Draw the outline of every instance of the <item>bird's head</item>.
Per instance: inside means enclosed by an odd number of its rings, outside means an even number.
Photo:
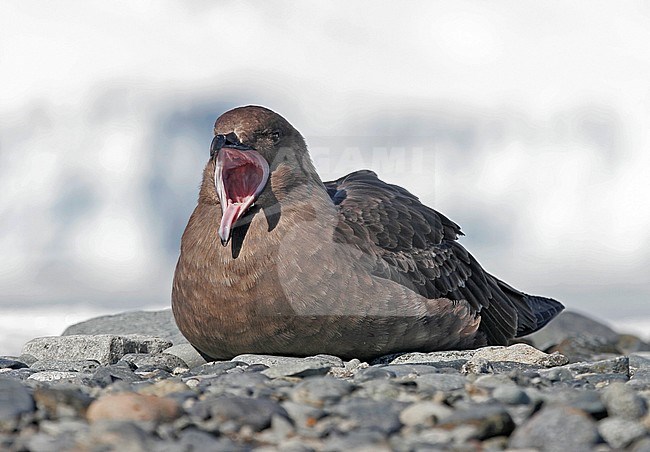
[[[235,222],[250,209],[267,187],[270,175],[281,165],[300,166],[301,154],[307,154],[304,140],[298,131],[280,115],[264,107],[248,106],[233,109],[220,116],[215,123],[213,139],[210,150],[211,161],[214,165],[214,187],[223,212],[218,231],[223,246],[228,244]]]

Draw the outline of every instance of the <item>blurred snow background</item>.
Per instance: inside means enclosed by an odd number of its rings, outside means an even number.
[[[386,2],[351,2],[121,1],[6,1],[0,3],[0,353],[18,353],[23,342],[37,335],[59,334],[66,325],[98,314],[169,307],[170,287],[181,233],[194,204],[216,117],[233,106],[262,104],[282,114],[304,134],[323,179],[335,178],[355,169],[372,168],[385,180],[402,185],[460,224],[467,235],[462,241],[487,269],[521,290],[558,298],[568,306],[648,336],[650,329],[650,181],[650,5],[644,1],[544,3],[530,1]]]

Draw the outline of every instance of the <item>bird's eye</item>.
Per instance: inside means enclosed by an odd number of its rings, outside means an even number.
[[[276,144],[280,141],[281,137],[281,132],[278,130],[273,130],[270,135],[272,140],[274,144]]]

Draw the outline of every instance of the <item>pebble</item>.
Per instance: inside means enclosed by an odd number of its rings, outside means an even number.
[[[569,450],[573,451],[590,450],[597,443],[599,436],[595,421],[586,412],[570,407],[559,406],[544,408],[533,416],[525,423],[514,431],[510,441],[510,447],[517,448],[536,448],[544,450]]]
[[[636,440],[646,435],[646,428],[639,422],[617,417],[609,417],[600,421],[598,425],[598,430],[603,439],[614,449],[620,449],[626,447]]]
[[[4,378],[0,378],[0,431],[11,430],[15,425],[20,416],[26,413],[32,413],[35,409],[34,401],[30,393],[25,386],[18,381]]]
[[[117,421],[144,421],[163,422],[172,420],[176,418],[180,415],[180,409],[176,402],[168,398],[132,393],[123,393],[119,394],[110,394],[100,398],[90,404],[87,411],[87,418],[90,423],[104,420]]]
[[[155,313],[135,313],[99,318],[70,328],[67,336],[35,339],[26,344],[21,357],[0,356],[0,450],[130,450],[176,452],[191,450],[250,451],[395,450],[399,451],[440,450],[625,450],[650,451],[650,353],[642,340],[603,329],[603,335],[570,332],[570,328],[544,340],[556,342],[541,350],[525,343],[460,351],[396,353],[367,363],[323,354],[304,358],[246,354],[227,361],[207,362],[190,344],[178,338],[170,312]],[[587,319],[577,317],[578,326],[594,325]],[[567,353],[546,353],[554,348]],[[155,329],[144,327],[149,320]]]
[[[606,407],[609,416],[616,416],[630,420],[636,420],[646,415],[648,411],[646,401],[635,392],[633,388],[623,383],[616,382],[609,384],[602,394],[602,399]]]

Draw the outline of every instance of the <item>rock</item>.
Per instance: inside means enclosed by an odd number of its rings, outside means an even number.
[[[621,449],[629,445],[636,440],[644,436],[647,432],[645,427],[639,422],[617,417],[609,417],[598,422],[598,430],[603,439],[614,449]]]
[[[151,354],[147,353],[130,353],[125,355],[119,360],[132,364],[138,369],[145,367],[161,369],[171,373],[178,368],[186,368],[186,363],[181,359],[175,355],[164,353]]]
[[[426,374],[417,376],[414,380],[420,390],[437,391],[451,391],[464,388],[466,383],[467,383],[466,378],[460,375],[446,374]]]
[[[447,351],[426,353],[414,352],[408,353],[387,355],[376,359],[370,364],[426,364],[431,365],[443,363],[454,363],[459,365],[463,364],[474,356],[476,350],[465,350],[461,351]]]
[[[206,364],[206,361],[200,353],[192,346],[188,343],[180,343],[164,350],[164,353],[169,354],[176,356],[184,361],[187,367],[190,369]]]
[[[565,310],[556,317],[553,321],[537,332],[527,336],[521,339],[528,341],[537,348],[542,350],[546,350],[555,345],[570,337],[585,336],[602,339],[604,343],[616,344],[618,340],[619,334],[603,323],[594,320],[584,315],[574,312]]]
[[[281,406],[285,409],[289,416],[296,426],[304,428],[309,428],[314,426],[318,420],[322,418],[326,413],[322,410],[312,406],[288,401],[282,401]]]
[[[86,335],[75,335],[73,336],[58,336],[37,338],[30,341],[23,347],[23,354],[30,354],[41,360],[57,360],[61,361],[72,360],[94,360],[103,365],[115,363],[123,356],[128,353],[158,353],[171,346],[171,342],[155,337],[136,335],[123,336],[103,335],[90,336]]]
[[[374,366],[367,369],[381,369],[394,374],[397,379],[411,379],[417,376],[434,373],[441,373],[442,369],[434,365],[418,364],[397,364],[395,365],[387,365],[379,367]]]
[[[507,347],[486,347],[478,349],[469,361],[470,363],[482,359],[491,362],[500,361],[520,363],[543,367],[554,367],[563,365],[568,363],[568,359],[562,355],[558,354],[548,354],[526,344],[517,344]]]
[[[498,386],[493,390],[492,397],[496,400],[502,403],[510,405],[519,405],[526,404],[530,403],[530,399],[525,391],[516,386],[512,385],[505,385],[501,386]]]
[[[323,451],[327,452],[344,451],[351,451],[360,452],[364,451],[383,452],[390,452],[391,450],[384,437],[380,432],[363,430],[365,431],[356,431],[350,432],[344,435],[340,434],[335,434],[328,437],[323,446]]]
[[[628,358],[629,362],[629,371],[630,377],[634,377],[637,371],[646,371],[650,372],[650,352],[639,352],[630,354]]]
[[[548,405],[565,406],[577,409],[585,412],[591,415],[593,418],[598,419],[605,417],[608,413],[598,391],[592,390],[582,390],[578,391],[562,390],[564,391],[555,392],[550,395],[547,400]]]
[[[427,426],[431,426],[435,424],[441,419],[448,417],[453,413],[453,409],[443,404],[427,401],[423,401],[421,402],[417,402],[408,406],[400,413],[399,418],[404,425],[411,426],[420,425]]]
[[[5,357],[0,357],[0,369],[17,369],[29,367],[26,363],[23,362],[18,360]]]
[[[33,380],[41,382],[50,382],[64,380],[69,381],[78,379],[81,375],[85,375],[90,377],[90,374],[81,374],[78,372],[51,371],[43,371],[41,372],[37,372],[29,376],[27,380]]]
[[[369,367],[359,371],[354,377],[354,381],[360,383],[366,381],[382,379],[388,379],[395,378],[396,374],[392,371],[384,368],[378,367]]]
[[[13,429],[21,415],[35,411],[35,405],[32,397],[26,387],[20,382],[4,378],[0,378],[0,432]]]
[[[49,419],[64,418],[85,417],[86,411],[92,401],[91,397],[75,387],[40,387],[35,389],[33,397],[39,410],[43,411]]]
[[[243,362],[250,365],[255,364],[264,364],[270,368],[278,366],[291,365],[301,361],[314,361],[330,367],[344,367],[344,363],[343,360],[335,356],[323,354],[301,358],[293,357],[288,357],[273,355],[243,354],[235,357],[231,361]]]
[[[120,381],[130,383],[142,380],[139,376],[134,373],[127,363],[123,362],[123,364],[119,364],[107,366],[103,366],[99,368],[92,374],[91,379],[92,383],[98,386],[103,387],[109,386],[115,382]]]
[[[500,435],[508,435],[514,430],[515,425],[512,419],[503,406],[495,405],[476,404],[468,409],[457,410],[448,416],[441,419],[438,423],[436,427],[448,430],[460,428],[465,428],[464,437],[468,438],[484,439]]]
[[[232,452],[250,450],[244,446],[235,444],[231,439],[224,437],[217,437],[213,435],[194,428],[189,428],[184,430],[179,434],[179,438],[175,448],[171,449],[170,452],[192,451],[211,452]]]
[[[386,435],[399,431],[402,425],[399,418],[399,413],[405,404],[392,401],[378,401],[367,399],[355,398],[338,404],[331,409],[331,413],[339,416],[349,421],[346,425],[346,431],[353,430],[371,430],[380,432]]]
[[[238,431],[244,426],[248,426],[254,431],[260,431],[270,426],[272,417],[276,415],[287,419],[288,415],[285,409],[276,402],[268,399],[258,399],[245,397],[227,396],[222,396],[197,402],[190,411],[191,415],[199,420],[210,420],[221,426],[222,424],[230,422],[235,426],[234,431]]]
[[[311,377],[296,385],[291,392],[291,399],[295,402],[308,404],[317,407],[322,407],[337,402],[343,397],[348,394],[354,389],[354,385],[344,380],[339,380],[329,377]]]
[[[109,422],[105,421],[92,424],[88,433],[79,438],[75,448],[72,450],[91,451],[111,451],[146,452],[157,449],[155,440],[148,435],[139,425],[132,422],[124,421],[116,421],[114,420]]]
[[[561,406],[555,407],[545,407],[534,415],[522,425],[515,430],[510,439],[509,446],[513,448],[533,448],[545,450],[590,451],[597,442],[599,437],[595,422],[583,411],[573,408]]]
[[[246,354],[237,356],[232,361],[243,362],[250,365],[261,364],[269,367],[261,372],[271,378],[275,378],[288,376],[301,377],[306,377],[327,374],[332,367],[344,368],[344,363],[340,358],[328,355],[319,355],[302,358],[277,356],[271,355],[260,355]]]
[[[600,337],[588,336],[578,336],[576,337],[570,337],[565,339],[555,346],[550,348],[549,351],[562,354],[568,358],[569,362],[574,363],[591,360],[596,356],[614,356],[618,354],[618,349],[615,343],[611,343]]]
[[[612,383],[602,392],[602,399],[606,407],[609,416],[615,416],[630,420],[638,420],[648,413],[646,401],[637,394],[633,388],[622,383]]]
[[[628,377],[629,373],[629,358],[627,357],[621,356],[609,359],[590,362],[583,362],[571,364],[565,366],[574,376],[593,373],[594,374],[622,374]],[[544,375],[541,371],[539,375]]]
[[[119,394],[112,394],[101,397],[89,405],[87,412],[87,420],[92,423],[104,420],[119,421],[140,421],[167,422],[177,418],[181,413],[180,408],[176,402],[168,398],[145,395],[134,393],[123,393]]]
[[[83,360],[69,361],[51,360],[47,359],[37,361],[30,366],[31,369],[37,371],[49,371],[72,372],[80,372],[89,373],[95,371],[100,364],[97,360]]]
[[[146,335],[165,339],[176,345],[188,342],[182,335],[176,326],[171,309],[156,311],[133,311],[93,318],[70,326],[63,332],[62,336],[77,335],[115,335],[120,336],[134,334]]]

